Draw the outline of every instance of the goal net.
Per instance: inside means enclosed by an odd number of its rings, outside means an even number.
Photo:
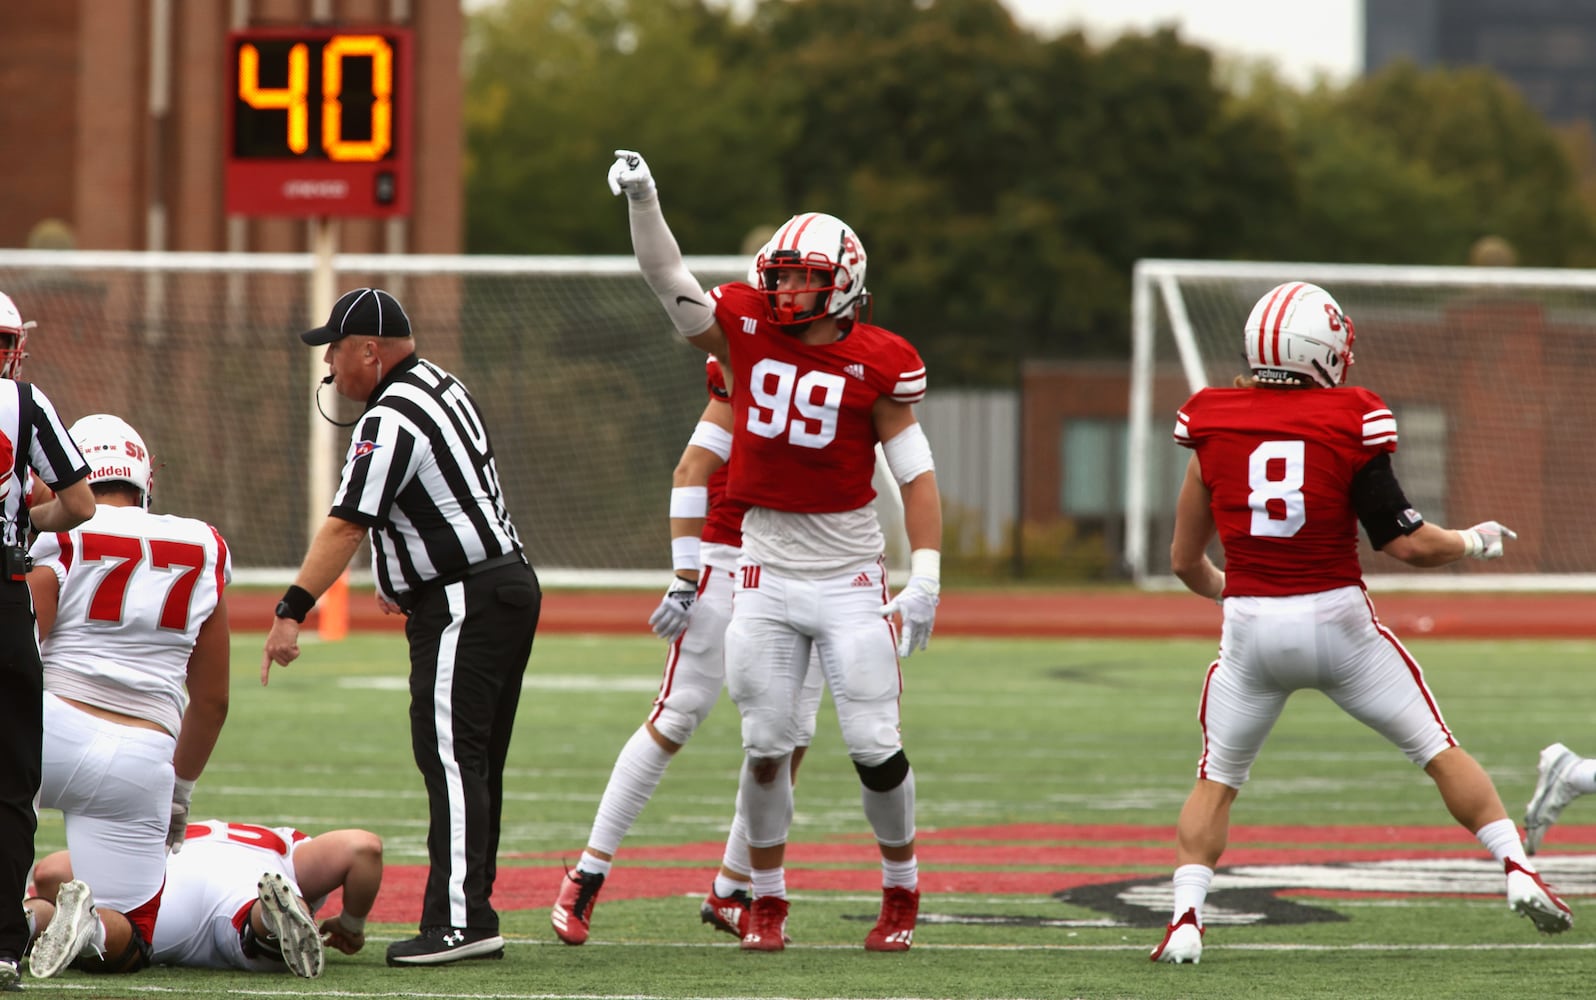
[[[155,508],[210,520],[230,543],[242,581],[287,582],[306,551],[309,525],[323,517],[332,497],[308,495],[318,462],[335,485],[350,432],[335,428],[325,455],[310,453],[322,349],[305,347],[296,334],[326,319],[311,312],[312,255],[0,251],[0,286],[38,326],[30,333],[24,377],[39,384],[68,423],[91,412],[114,412],[139,429],[156,461]],[[379,284],[395,293],[410,314],[420,355],[457,374],[484,410],[512,517],[540,574],[550,584],[656,584],[670,571],[667,510],[671,473],[705,402],[702,353],[679,340],[631,257],[528,258],[338,255],[333,258],[336,289]],[[689,268],[708,287],[746,274],[745,257],[688,258]],[[349,422],[360,410],[326,387],[320,397],[329,415]],[[357,577],[370,569],[364,553],[353,564]]]
[[[1371,588],[1488,589],[1596,589],[1596,537],[1588,514],[1596,486],[1596,453],[1585,436],[1596,423],[1596,272],[1551,270],[1143,260],[1137,264],[1133,288],[1133,339],[1128,456],[1126,558],[1134,578],[1144,586],[1177,586],[1167,558],[1176,498],[1189,453],[1170,439],[1176,410],[1200,386],[1225,385],[1246,369],[1241,327],[1256,300],[1274,285],[1295,279],[1325,286],[1356,323],[1355,359],[1348,381],[1378,391],[1397,416],[1400,440],[1393,464],[1408,498],[1428,520],[1455,528],[1494,518],[1520,533],[1500,561],[1465,560],[1442,569],[1416,570],[1372,551],[1360,534],[1360,556]]]

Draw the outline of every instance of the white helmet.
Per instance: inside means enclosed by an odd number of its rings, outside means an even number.
[[[0,292],[0,378],[13,379],[20,377],[22,361],[28,356],[25,350],[27,331],[37,325],[32,321],[24,322],[17,307],[11,298]]]
[[[1353,321],[1342,312],[1337,302],[1322,288],[1306,282],[1286,282],[1265,293],[1254,306],[1243,330],[1245,354],[1253,375],[1261,382],[1278,383],[1300,382],[1303,376],[1322,387],[1334,387],[1343,383],[1354,360],[1352,349],[1355,336]]]
[[[120,481],[131,484],[141,492],[141,506],[148,510],[153,486],[153,474],[149,452],[138,432],[124,420],[111,414],[92,414],[79,419],[69,429],[69,434],[78,445],[90,467],[89,484]]]
[[[755,285],[766,290],[772,321],[783,327],[805,326],[824,315],[851,320],[865,291],[867,255],[857,236],[847,224],[833,216],[820,213],[804,213],[793,217],[781,226],[755,259],[755,268],[761,281]],[[814,287],[821,292],[813,308],[800,313],[783,303],[773,293],[776,270],[802,268],[823,273],[823,281]]]

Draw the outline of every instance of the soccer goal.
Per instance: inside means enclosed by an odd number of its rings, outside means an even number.
[[[310,497],[309,482],[336,482],[350,432],[335,429],[326,455],[310,453],[321,352],[301,343],[296,333],[325,320],[311,308],[313,256],[306,254],[227,254],[0,251],[0,286],[38,326],[30,335],[24,377],[40,384],[68,422],[90,412],[113,411],[140,429],[156,460],[155,508],[207,519],[229,540],[241,581],[288,582],[308,545],[307,527],[325,513],[332,496]],[[420,354],[457,374],[485,413],[512,516],[545,582],[554,585],[654,585],[669,576],[668,493],[673,468],[705,402],[703,354],[678,339],[632,257],[542,257],[335,255],[337,289],[373,284],[394,291],[410,314]],[[686,262],[706,287],[745,275],[744,257],[695,257]],[[327,387],[319,396],[329,415],[349,422],[360,410]]]
[[[1306,280],[1325,286],[1356,324],[1355,357],[1347,382],[1377,391],[1397,415],[1400,439],[1393,465],[1408,497],[1429,520],[1454,528],[1496,518],[1520,533],[1503,559],[1490,562],[1467,560],[1443,569],[1416,571],[1361,544],[1360,554],[1371,589],[1596,589],[1596,533],[1590,512],[1596,493],[1596,450],[1589,437],[1596,424],[1596,271],[1143,260],[1135,268],[1132,307],[1132,366],[1129,405],[1126,558],[1134,578],[1145,587],[1178,586],[1167,559],[1176,497],[1189,453],[1170,439],[1176,410],[1192,392],[1207,385],[1226,385],[1246,368],[1241,329],[1252,306],[1265,291],[1286,280]]]

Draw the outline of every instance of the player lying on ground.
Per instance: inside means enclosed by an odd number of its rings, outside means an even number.
[[[374,832],[347,828],[312,836],[288,827],[269,827],[212,820],[190,823],[184,849],[168,857],[165,882],[155,926],[152,960],[157,964],[267,972],[289,971],[307,979],[321,975],[324,961],[323,944],[351,956],[363,949],[365,923],[379,891],[383,870],[382,841]],[[63,850],[41,859],[35,872],[35,895],[25,902],[31,924],[42,934],[57,915],[54,903],[59,888],[73,878],[72,857]],[[333,891],[342,889],[341,911],[316,923],[314,919]]]

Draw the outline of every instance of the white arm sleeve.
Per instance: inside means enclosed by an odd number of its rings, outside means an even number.
[[[934,471],[934,461],[929,444],[920,426],[918,422],[910,425],[888,441],[883,443],[883,453],[896,481],[901,485],[907,484],[927,472]]]
[[[729,460],[733,440],[732,433],[728,430],[708,421],[699,421],[687,444],[702,448],[716,455],[724,462]]]
[[[693,337],[708,331],[715,321],[714,310],[709,297],[686,266],[678,245],[663,217],[656,194],[640,200],[628,199],[630,225],[634,251],[646,282],[660,300],[678,333],[685,337]]]

